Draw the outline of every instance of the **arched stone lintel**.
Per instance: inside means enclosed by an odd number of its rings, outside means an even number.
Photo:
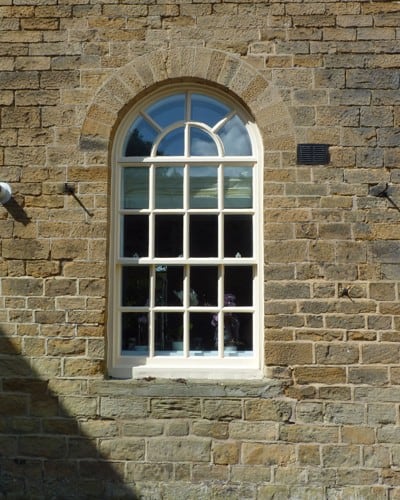
[[[120,69],[106,81],[95,95],[89,108],[83,125],[80,144],[83,150],[104,150],[108,148],[114,130],[122,116],[125,109],[146,90],[155,85],[165,82],[184,80],[201,81],[224,88],[243,101],[253,116],[262,134],[267,133],[269,137],[269,144],[276,144],[276,149],[294,148],[294,132],[290,115],[279,94],[258,71],[235,55],[217,50],[198,47],[179,48],[155,51],[137,58]],[[271,128],[271,121],[285,122],[284,132],[281,127]],[[280,137],[280,141],[274,141],[274,137]],[[281,141],[284,134],[285,140]]]

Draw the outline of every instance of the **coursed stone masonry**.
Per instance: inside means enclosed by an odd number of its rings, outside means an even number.
[[[400,93],[400,3],[386,0],[176,0],[81,0],[77,2],[46,0],[0,0],[0,180],[12,184],[14,198],[0,210],[1,243],[0,280],[0,499],[100,498],[189,499],[400,499],[400,382],[399,347]],[[184,80],[208,83],[228,90],[248,108],[260,130],[264,145],[265,379],[255,382],[210,382],[187,380],[116,381],[106,379],[107,238],[109,215],[110,153],[114,132],[126,110],[156,86]],[[295,163],[298,143],[329,143],[330,165],[307,166]],[[87,212],[64,189],[65,182],[73,185]]]

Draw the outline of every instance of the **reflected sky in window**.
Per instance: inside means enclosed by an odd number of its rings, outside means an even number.
[[[134,156],[143,157],[150,156],[155,144],[159,142],[156,153],[157,156],[183,156],[187,154],[191,156],[219,156],[217,142],[222,141],[225,156],[249,156],[253,153],[251,143],[245,123],[225,104],[214,98],[198,93],[180,93],[163,98],[150,106],[133,122],[128,133],[128,138],[124,146],[124,156]],[[193,122],[202,123],[204,128],[194,126]],[[185,133],[185,127],[189,127],[189,133]]]

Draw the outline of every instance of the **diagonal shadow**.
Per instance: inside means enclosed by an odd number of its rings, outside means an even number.
[[[134,500],[138,497],[134,490],[124,484],[124,461],[110,461],[99,452],[96,439],[88,435],[83,429],[90,418],[101,424],[102,418],[97,413],[94,417],[80,417],[71,414],[62,402],[63,396],[52,388],[52,380],[47,380],[34,369],[21,353],[20,338],[5,336],[5,326],[0,331],[0,499],[5,500],[92,499],[119,499]],[[64,381],[60,380],[60,388]]]

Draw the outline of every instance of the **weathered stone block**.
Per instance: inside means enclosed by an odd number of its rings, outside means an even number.
[[[168,439],[164,438],[154,438],[149,441],[147,450],[148,456],[148,460],[152,462],[166,461],[173,462],[191,461],[194,462],[209,462],[211,453],[211,439],[191,437],[183,438],[171,438]]]

